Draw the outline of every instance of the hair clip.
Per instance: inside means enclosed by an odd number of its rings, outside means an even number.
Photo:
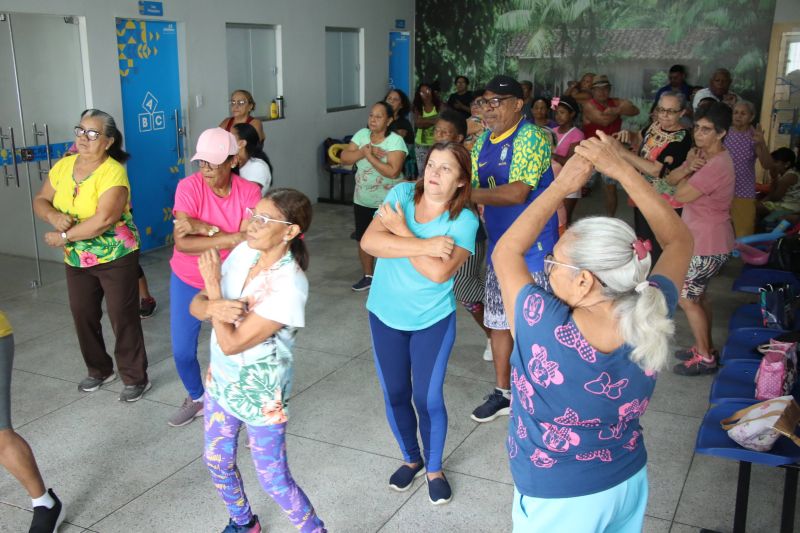
[[[556,110],[560,102],[560,97],[556,96],[551,99],[551,104],[550,106],[552,110]],[[565,105],[567,105],[566,102]]]
[[[639,261],[643,260],[652,249],[652,244],[650,240],[643,240],[638,238],[632,243],[632,247]]]

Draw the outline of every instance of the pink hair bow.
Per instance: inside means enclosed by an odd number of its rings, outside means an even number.
[[[556,110],[560,102],[560,97],[556,96],[551,99],[551,106],[550,106],[552,110]]]
[[[652,244],[650,240],[643,240],[638,238],[632,243],[632,247],[639,261],[643,260],[652,249]]]

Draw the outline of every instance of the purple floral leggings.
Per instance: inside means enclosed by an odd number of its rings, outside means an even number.
[[[285,439],[286,423],[267,426],[247,426],[251,453],[259,480],[263,488],[283,509],[294,526],[303,533],[322,533],[326,530],[306,495],[293,479],[288,467]],[[205,394],[205,447],[204,458],[218,493],[226,505],[233,521],[239,525],[247,524],[253,516],[236,462],[239,427],[244,423],[227,412],[209,396]]]

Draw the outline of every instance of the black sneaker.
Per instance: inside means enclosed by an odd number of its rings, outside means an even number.
[[[434,505],[442,505],[448,503],[452,498],[452,492],[449,483],[444,476],[441,478],[427,479],[429,497],[429,501]]]
[[[500,416],[509,414],[510,408],[510,400],[506,398],[500,390],[494,389],[493,393],[485,397],[485,402],[474,410],[470,417],[477,422],[489,422]]]
[[[104,378],[97,378],[89,376],[81,381],[78,385],[79,391],[86,392],[93,392],[99,389],[103,385],[111,383],[117,379],[117,376],[113,371],[110,375]]]
[[[55,505],[49,509],[44,506],[38,506],[33,509],[33,518],[30,526],[29,533],[52,533],[56,532],[58,528],[64,520],[65,516],[65,508],[52,489],[48,489],[48,492],[55,502]]]
[[[357,292],[361,292],[369,289],[371,286],[373,275],[366,275],[351,287],[353,291]]]
[[[157,309],[157,303],[154,298],[150,297],[151,298],[142,298],[140,301],[140,310],[139,314],[141,319],[145,319],[149,318],[154,315]]]
[[[715,373],[718,369],[717,358],[712,355],[710,361],[706,360],[703,356],[695,351],[694,356],[688,360],[678,364],[673,367],[673,372],[679,375],[690,376],[706,375]]]
[[[411,487],[413,480],[421,476],[424,472],[424,465],[421,461],[417,466],[413,468],[403,464],[390,478],[389,483],[389,487],[399,492],[403,492],[407,490]]]

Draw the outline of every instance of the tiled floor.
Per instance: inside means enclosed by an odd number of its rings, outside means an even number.
[[[346,238],[352,229],[351,208],[319,204],[307,240],[312,256],[307,326],[297,338],[296,379],[288,439],[292,470],[332,532],[509,532],[512,487],[503,446],[506,419],[479,426],[468,418],[470,412],[492,388],[492,366],[481,359],[484,343],[481,333],[462,309],[458,316],[459,334],[449,366],[445,393],[450,416],[445,468],[454,490],[454,501],[443,507],[430,506],[423,482],[417,481],[410,492],[396,493],[386,487],[387,476],[400,464],[398,450],[385,420],[382,399],[373,368],[363,294],[352,293],[348,286],[360,276],[354,242]],[[141,402],[122,406],[117,400],[118,383],[90,395],[78,393],[75,386],[85,373],[74,335],[61,265],[44,265],[44,286],[34,292],[28,288],[32,270],[30,261],[0,256],[0,307],[8,313],[15,329],[17,347],[11,397],[16,428],[31,443],[48,484],[56,488],[69,507],[65,532],[216,532],[228,521],[224,507],[217,497],[201,458],[202,426],[198,421],[184,428],[168,428],[166,418],[185,396],[170,357],[168,296],[169,249],[144,255],[142,262],[160,308],[155,317],[144,322],[153,388]],[[704,411],[711,378],[681,378],[664,371],[643,422],[649,454],[650,495],[645,532],[690,532],[703,528],[731,531],[737,469],[733,462],[693,454],[695,434]],[[755,466],[753,473],[748,531],[777,531],[783,478],[781,470]],[[24,532],[30,519],[28,496],[5,471],[0,471],[0,532]],[[244,447],[240,463],[254,508],[270,532],[294,531],[276,505],[260,491]],[[723,343],[727,319],[735,306],[750,299],[728,291],[739,265],[731,264],[713,286],[716,310],[716,341]],[[598,192],[580,204],[579,213],[599,210]],[[687,344],[687,324],[679,311],[679,345]],[[208,358],[208,332],[205,327],[199,350],[204,365]]]

